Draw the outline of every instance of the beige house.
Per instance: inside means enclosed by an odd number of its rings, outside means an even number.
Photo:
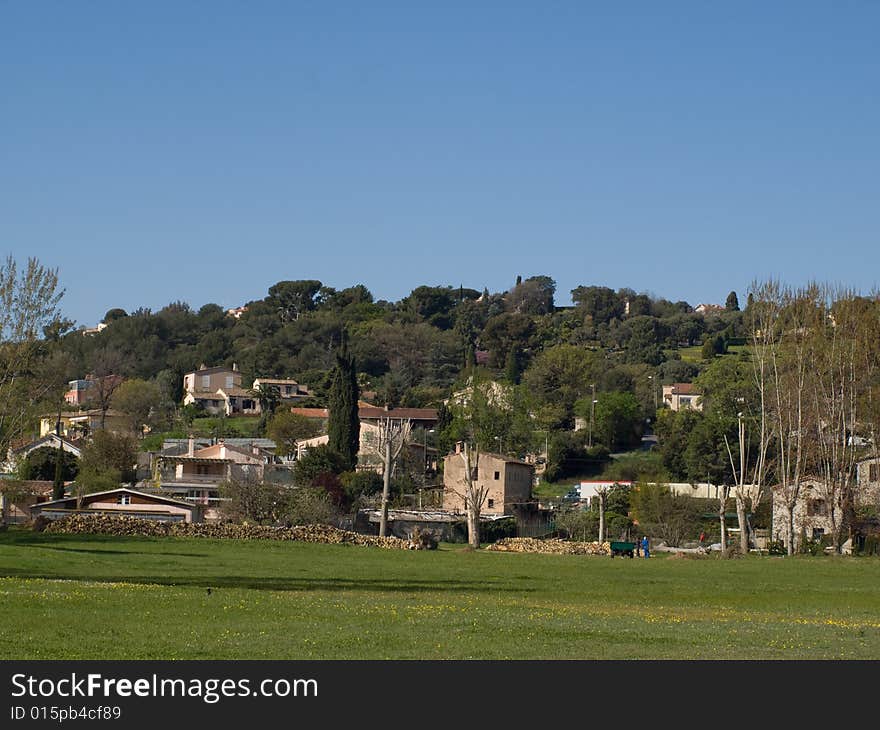
[[[825,535],[831,535],[833,531],[829,504],[823,482],[819,478],[810,478],[801,479],[798,500],[794,507],[794,536],[795,550],[799,549],[801,534],[805,534],[807,539],[819,539]],[[772,528],[771,539],[786,542],[788,533],[788,513],[781,488],[778,484],[772,491]],[[843,508],[838,496],[836,508],[839,520]]]
[[[253,380],[253,389],[268,387],[272,387],[276,388],[282,403],[294,402],[311,396],[307,387],[292,379],[270,378],[259,377]]]
[[[0,484],[0,523],[20,523],[25,522],[31,518],[31,506],[52,498],[53,486],[53,481],[33,480],[1,479]]]
[[[275,457],[269,450],[258,446],[247,448],[228,445],[222,440],[211,446],[195,448],[194,439],[190,439],[186,454],[153,454],[151,468],[152,486],[189,503],[201,505],[204,509],[204,518],[208,521],[219,519],[219,507],[221,500],[219,488],[224,481],[235,480],[263,480],[267,465],[274,463]]]
[[[663,385],[662,389],[663,397],[663,403],[668,406],[671,410],[676,411],[689,408],[702,411],[702,393],[698,391],[692,383],[676,383],[669,385]]]
[[[62,411],[60,416],[61,426],[61,435],[69,439],[76,439],[102,429],[102,420],[104,429],[113,433],[133,435],[130,419],[124,414],[111,408],[104,413],[99,409],[81,411]],[[56,423],[59,419],[58,413],[41,415],[40,424],[40,438],[56,432]]]
[[[184,404],[200,404],[208,413],[232,415],[238,413],[257,413],[259,408],[258,401],[241,387],[242,377],[234,363],[232,368],[202,366],[199,370],[184,374]]]
[[[812,477],[802,480],[797,502],[794,509],[795,543],[798,549],[801,533],[806,534],[808,539],[817,539],[825,535],[831,535],[833,531],[828,497],[829,493],[822,480]],[[856,463],[856,481],[853,498],[856,507],[872,506],[880,509],[880,458],[870,457]],[[773,522],[772,539],[785,541],[787,533],[787,521],[788,517],[783,496],[778,486],[773,488]],[[843,512],[842,496],[838,489],[836,510],[839,522]]]
[[[880,508],[880,457],[872,457],[859,461],[856,465],[856,481],[857,487],[856,492],[858,502],[863,505],[872,505]]]
[[[203,365],[199,370],[184,374],[184,404],[200,403],[208,413],[215,414],[223,413],[228,416],[237,415],[258,415],[261,411],[260,401],[253,391],[262,387],[276,387],[282,403],[290,403],[309,397],[308,389],[294,380],[275,378],[255,378],[251,389],[242,388],[242,376],[234,363],[232,368],[220,367],[207,368]]]
[[[487,489],[487,494],[481,512],[488,515],[513,514],[514,507],[532,501],[532,488],[534,477],[534,465],[498,454],[488,453],[480,453],[474,476],[479,487]],[[443,509],[455,512],[465,512],[464,494],[466,487],[465,471],[466,467],[462,452],[446,455],[444,462]]]
[[[358,460],[356,467],[357,471],[374,471],[380,474],[384,473],[384,464],[378,450],[380,433],[380,427],[378,422],[361,420],[359,441]],[[436,459],[432,454],[430,464],[427,455],[435,451],[422,442],[418,442],[410,439],[398,458],[397,465],[398,471],[407,463],[419,465],[419,470],[426,469],[436,469]],[[328,444],[330,435],[324,434],[297,442],[297,459],[301,458],[308,449]]]

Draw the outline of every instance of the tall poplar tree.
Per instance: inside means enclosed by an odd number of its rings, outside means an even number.
[[[336,364],[332,372],[328,403],[329,408],[328,429],[329,441],[328,445],[344,457],[347,469],[353,470],[357,464],[360,430],[358,411],[358,388],[354,361],[348,350],[347,336],[344,331],[336,355]]]

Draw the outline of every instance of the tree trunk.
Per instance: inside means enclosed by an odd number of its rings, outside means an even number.
[[[738,524],[740,531],[740,547],[742,555],[747,555],[749,551],[749,528],[746,516],[746,511],[745,498],[741,488],[737,488],[735,496]]]
[[[598,539],[600,544],[605,541],[605,497],[604,493],[599,493],[599,532]]]
[[[383,458],[384,462],[383,487],[380,524],[379,537],[385,537],[387,532],[388,511],[388,507],[390,491],[391,461],[391,441],[389,437],[385,444],[385,452]]]
[[[787,554],[790,556],[794,554],[794,509],[792,505],[786,504],[787,516],[787,530],[788,534],[787,549]]]
[[[719,507],[720,539],[721,549],[722,553],[726,551],[727,547],[727,535],[725,515],[726,505],[726,499],[727,495],[726,490],[723,486],[719,485]]]
[[[479,513],[473,504],[472,500],[469,501],[467,512],[468,536],[468,545],[474,549],[479,549],[480,545]]]

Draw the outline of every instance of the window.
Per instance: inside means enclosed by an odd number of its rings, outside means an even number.
[[[494,506],[494,499],[488,499],[488,508],[493,508]]]
[[[815,540],[821,539],[825,532],[824,528],[818,528],[814,527],[812,530],[812,539]]]
[[[201,381],[202,389],[206,390],[210,389],[210,376],[208,375],[205,375],[201,376]]]
[[[494,474],[494,480],[499,480],[500,478],[500,473],[499,471],[495,471]]]
[[[474,466],[476,467],[472,467],[471,474],[471,481],[475,481],[479,479],[479,471],[478,467]]]
[[[809,501],[807,505],[807,512],[808,516],[825,516],[827,513],[827,506],[825,500],[821,499],[815,499]]]
[[[233,377],[235,376],[226,376],[225,380],[227,389],[231,389],[233,386]]]
[[[122,505],[129,505],[131,502],[131,496],[127,494],[123,495],[120,495],[118,504]]]
[[[290,396],[293,392],[293,387],[289,385],[285,385],[285,394]]]

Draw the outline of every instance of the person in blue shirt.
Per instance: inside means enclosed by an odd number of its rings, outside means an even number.
[[[642,551],[645,558],[649,558],[649,542],[647,536],[643,536],[641,543]]]

